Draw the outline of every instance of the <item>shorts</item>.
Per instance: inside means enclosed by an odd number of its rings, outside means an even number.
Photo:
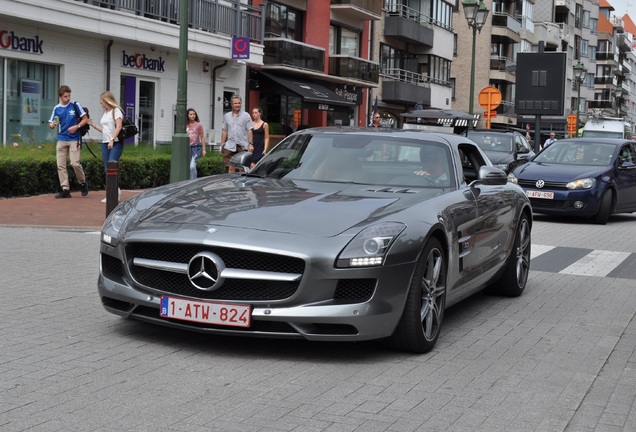
[[[224,147],[223,147],[222,151],[224,158],[223,157],[224,165],[229,168],[232,156],[241,152],[246,151],[239,145],[237,145],[237,149],[236,151],[232,151],[228,150]]]

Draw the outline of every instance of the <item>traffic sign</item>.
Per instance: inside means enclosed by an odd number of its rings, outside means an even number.
[[[567,127],[569,136],[575,136],[576,130],[577,130],[576,119],[576,114],[569,114],[567,118]]]
[[[496,109],[501,103],[502,99],[502,95],[500,91],[496,88],[492,86],[488,86],[481,90],[478,97],[479,104],[487,111],[492,111]]]
[[[497,116],[497,115],[496,111],[492,110],[494,111],[485,111],[484,114],[484,118],[488,118],[488,119],[492,118],[496,118]]]

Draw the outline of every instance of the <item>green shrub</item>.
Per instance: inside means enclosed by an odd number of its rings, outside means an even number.
[[[284,135],[285,133],[282,124],[278,123],[268,123],[269,131],[270,135]]]
[[[59,192],[59,183],[54,144],[30,145],[19,145],[15,148],[10,144],[5,147],[0,147],[0,197],[27,196]],[[147,189],[170,183],[171,159],[171,146],[160,146],[156,149],[145,145],[126,145],[119,163],[119,186],[124,189]],[[105,176],[101,153],[101,143],[89,141],[82,150],[82,165],[91,190],[105,190]],[[200,177],[218,174],[226,172],[221,153],[209,151],[205,158],[200,159],[198,165],[198,173]],[[79,185],[69,161],[67,166],[71,188],[78,189]],[[88,148],[94,152],[96,157],[91,154]],[[188,166],[185,172],[189,172]]]

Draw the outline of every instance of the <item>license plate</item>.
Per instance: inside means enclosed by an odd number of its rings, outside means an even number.
[[[251,307],[248,305],[243,305],[219,303],[195,301],[165,296],[161,296],[161,301],[160,316],[166,318],[202,323],[241,327],[250,327],[251,323]]]
[[[527,190],[526,193],[527,197],[531,198],[550,199],[554,199],[554,192],[540,191]]]

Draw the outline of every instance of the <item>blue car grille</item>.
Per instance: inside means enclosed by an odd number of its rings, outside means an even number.
[[[530,198],[530,203],[534,209],[574,209],[574,201],[558,200],[540,199],[534,198]]]
[[[534,189],[539,190],[550,189],[563,190],[567,190],[566,186],[567,182],[557,182],[545,181],[543,188],[539,189],[536,186],[537,180],[518,180],[518,185],[525,189]]]

